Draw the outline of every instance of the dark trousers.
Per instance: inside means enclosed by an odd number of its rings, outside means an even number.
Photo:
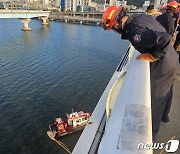
[[[163,114],[163,117],[169,116],[167,115],[169,114],[172,102],[173,94],[173,85],[172,85],[168,94],[168,96],[167,100]]]
[[[175,50],[177,51],[177,49],[180,44],[180,30],[177,34],[176,39],[174,45],[173,45]]]
[[[169,95],[171,94],[172,88],[174,83],[177,70],[175,67],[174,69],[170,71],[162,76],[159,77],[155,79],[152,76],[151,79],[151,98],[152,116],[152,131],[153,139],[155,139],[155,137],[159,130],[161,121],[164,111],[166,104],[168,105],[168,99],[170,98]]]
[[[180,44],[180,31],[177,33],[176,40],[173,46],[176,51],[178,52],[179,56],[179,64],[180,62],[180,51],[178,51],[178,47]]]

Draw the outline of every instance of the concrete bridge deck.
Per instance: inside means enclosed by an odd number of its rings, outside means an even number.
[[[173,102],[171,108],[170,115],[170,122],[168,123],[164,123],[162,122],[161,124],[159,133],[157,135],[156,143],[166,143],[175,136],[174,140],[175,139],[176,139],[180,141],[180,65],[179,67],[174,87],[174,91]],[[160,154],[161,150],[154,150],[154,154]],[[180,144],[179,147],[175,154],[180,154]],[[166,154],[167,153],[165,149],[162,153],[162,154]]]
[[[50,11],[36,10],[0,10],[0,18],[20,18],[21,20],[24,25],[25,26],[21,29],[25,31],[30,31],[31,29],[28,25],[30,21],[30,18],[41,17],[41,18],[43,22],[42,24],[45,25],[49,24],[48,23],[48,18],[50,14]]]
[[[28,18],[41,17],[46,16],[47,18],[50,14],[50,11],[36,10],[0,10],[0,18]]]

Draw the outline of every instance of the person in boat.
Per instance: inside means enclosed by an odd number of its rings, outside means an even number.
[[[160,127],[161,120],[168,97],[175,79],[178,63],[178,56],[171,44],[172,37],[166,31],[159,23],[156,19],[149,15],[140,15],[133,17],[127,15],[124,6],[109,6],[106,10],[103,16],[103,26],[105,30],[112,30],[117,33],[121,34],[121,39],[129,40],[134,47],[141,53],[136,59],[139,60],[146,60],[150,62],[150,68],[151,90],[151,96],[152,118],[152,131],[153,141],[155,139]]]
[[[156,19],[166,30],[169,34],[173,36],[176,28],[177,26],[177,13],[179,5],[179,3],[175,1],[172,1],[168,3],[166,10],[166,12],[158,16]]]

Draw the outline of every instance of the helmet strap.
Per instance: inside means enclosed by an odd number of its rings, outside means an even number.
[[[118,27],[116,29],[113,25],[112,29],[121,34],[122,34],[123,31],[122,26],[122,21],[119,21],[118,23]]]
[[[122,10],[119,14],[117,20],[118,26],[119,24],[118,28],[113,27],[114,30],[121,34],[122,34],[123,31],[122,26],[122,19],[126,14],[126,12]]]

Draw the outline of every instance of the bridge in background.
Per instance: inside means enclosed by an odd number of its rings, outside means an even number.
[[[102,24],[103,20],[101,19],[96,18],[92,18],[81,16],[74,16],[63,15],[59,16],[51,16],[50,19],[53,20],[59,21],[57,20],[68,22],[72,22],[76,23],[77,22],[81,24],[94,24],[98,25]]]
[[[103,12],[72,12],[48,11],[38,10],[20,9],[15,9],[17,10],[11,9],[2,9],[4,10],[0,10],[0,18],[20,18],[24,25],[25,26],[21,29],[27,31],[32,29],[28,27],[31,17],[32,18],[38,17],[41,18],[43,22],[42,23],[43,25],[47,25],[48,23],[48,18],[50,18],[52,20],[58,20],[68,22],[73,22],[83,24],[92,24],[101,25],[103,22]],[[129,12],[127,13],[133,15],[138,14],[142,14],[142,12],[132,11],[134,12]]]
[[[57,12],[59,11],[55,12],[52,11],[50,16],[50,20],[62,21],[69,22],[84,24],[92,24],[101,25],[103,22],[103,13],[105,12]],[[136,11],[132,11],[130,12],[126,12],[130,15],[135,15],[144,13],[145,12]]]
[[[47,25],[48,24],[47,20],[48,22],[48,18],[50,14],[50,11],[36,10],[0,10],[0,18],[20,18],[23,24],[24,24],[24,28],[23,26],[22,30],[27,31],[31,30],[30,26],[29,28],[28,25],[29,23],[31,18],[33,18],[37,17],[41,18],[43,22],[42,23],[43,25]]]

